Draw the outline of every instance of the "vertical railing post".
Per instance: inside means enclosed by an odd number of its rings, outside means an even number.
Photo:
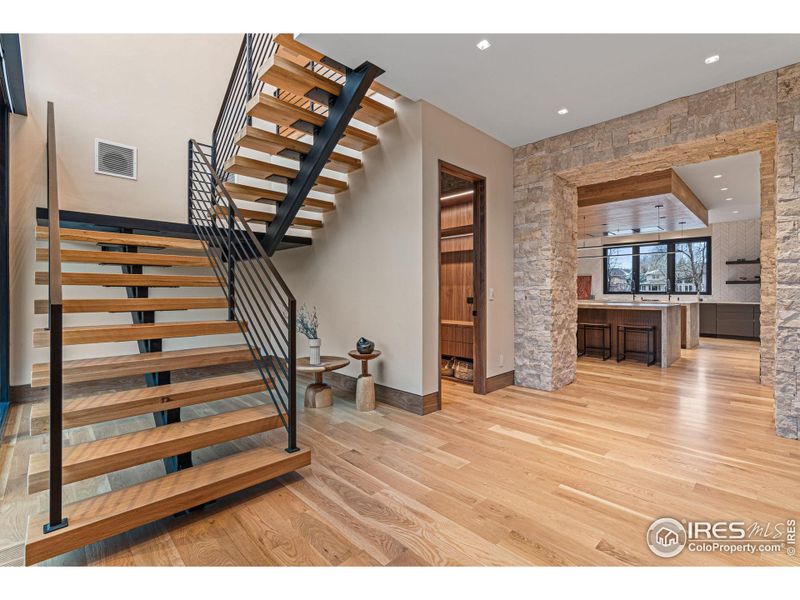
[[[236,320],[235,315],[235,263],[233,251],[233,239],[235,224],[235,216],[232,206],[228,206],[227,211],[228,221],[227,252],[228,306],[228,320],[232,321]]]
[[[252,42],[253,34],[247,33],[245,37],[246,83],[245,81],[246,89],[246,98],[245,102],[249,102],[253,95],[253,71],[252,48]],[[247,125],[252,125],[252,117],[248,115],[246,119]]]
[[[48,219],[48,313],[50,369],[49,393],[50,397],[49,482],[49,520],[43,527],[44,534],[68,526],[68,520],[62,516],[62,456],[63,434],[62,412],[63,394],[62,362],[63,358],[63,312],[60,235],[60,214],[58,196],[57,159],[54,108],[52,101],[47,104],[47,197]]]
[[[187,224],[192,224],[193,220],[192,211],[192,198],[193,176],[193,166],[192,161],[193,161],[191,140],[188,143],[188,159],[187,182],[187,208],[188,212],[187,219]]]
[[[288,445],[286,451],[290,453],[298,451],[296,436],[297,423],[296,408],[296,300],[293,298],[289,298],[288,307],[288,370],[289,381],[287,382],[288,392],[287,406],[288,414],[288,421],[287,425],[288,435]]]

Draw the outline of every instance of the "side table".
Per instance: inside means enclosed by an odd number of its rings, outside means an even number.
[[[374,378],[368,371],[368,361],[376,358],[381,355],[381,351],[375,350],[371,353],[367,354],[362,354],[357,351],[351,351],[348,353],[351,358],[361,361],[362,369],[361,375],[357,378],[356,397],[356,406],[359,411],[370,411],[375,409],[375,393]]]
[[[323,381],[323,373],[330,371],[337,370],[349,365],[350,361],[346,358],[333,356],[322,356],[321,361],[319,365],[311,365],[309,357],[297,358],[296,367],[297,372],[314,373],[314,383],[308,385],[305,392],[304,401],[304,406],[311,408],[319,408],[328,407],[333,404],[333,397],[331,387]]]

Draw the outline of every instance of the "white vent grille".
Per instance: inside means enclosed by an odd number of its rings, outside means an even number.
[[[137,176],[137,148],[105,140],[95,139],[95,173],[136,180]]]

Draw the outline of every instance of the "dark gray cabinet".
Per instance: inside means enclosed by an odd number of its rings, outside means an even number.
[[[700,307],[700,335],[737,338],[756,339],[760,338],[760,306],[755,304],[710,303],[703,303]]]
[[[710,303],[701,303],[699,315],[700,322],[699,327],[699,335],[716,336],[717,332],[717,326],[716,321],[717,317],[716,308],[716,304]]]

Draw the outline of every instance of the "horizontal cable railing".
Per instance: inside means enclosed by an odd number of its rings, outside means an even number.
[[[258,69],[278,50],[273,34],[248,34],[244,35],[220,110],[213,130],[212,141],[212,164],[219,177],[223,179],[223,169],[226,161],[238,152],[234,137],[245,125],[251,123],[251,118],[246,115],[246,106],[250,99],[260,93],[264,85],[258,76]]]
[[[213,269],[220,282],[228,301],[230,319],[238,321],[251,352],[255,364],[267,388],[267,394],[277,410],[288,434],[288,451],[296,450],[296,333],[295,329],[296,301],[258,239],[240,213],[211,164],[207,155],[210,146],[189,140],[189,218],[199,238],[203,241]]]

